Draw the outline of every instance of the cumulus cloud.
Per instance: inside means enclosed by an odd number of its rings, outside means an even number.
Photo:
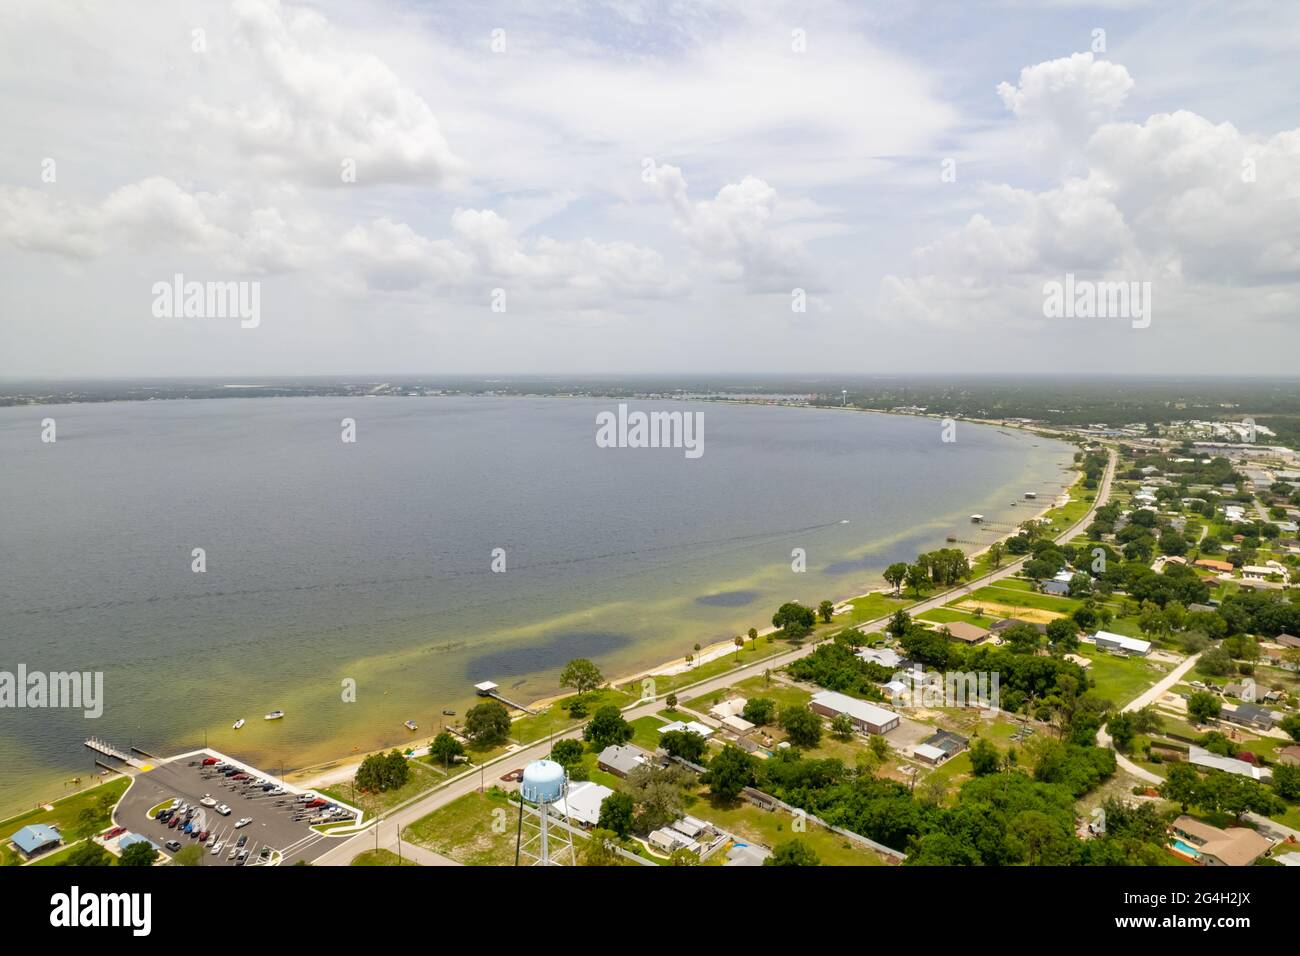
[[[544,236],[528,239],[518,236],[507,220],[491,210],[460,209],[450,218],[453,238],[427,239],[407,225],[384,218],[348,231],[340,247],[370,289],[409,290],[428,284],[443,290],[478,294],[493,286],[544,294],[546,303],[563,308],[578,308],[604,302],[616,304],[619,299],[653,299],[676,295],[685,290],[683,281],[672,275],[658,251],[626,242],[601,242],[590,239],[565,240]]]
[[[744,282],[750,288],[765,291],[789,291],[791,283],[811,283],[813,269],[800,232],[782,224],[811,212],[808,204],[782,204],[774,187],[751,175],[736,183],[725,184],[713,199],[691,202],[682,169],[671,165],[654,167],[651,185],[673,210],[675,227],[686,240],[699,265],[725,281]],[[810,209],[814,216],[821,211],[815,206]]]
[[[284,272],[303,266],[308,252],[302,236],[275,207],[249,208],[226,194],[189,193],[169,178],[156,176],[117,188],[98,203],[87,203],[59,197],[50,191],[0,185],[0,239],[20,249],[83,260],[100,257],[120,247],[162,250],[178,249],[206,256],[219,268],[248,273]]]
[[[986,211],[972,216],[965,225],[913,251],[914,273],[908,276],[887,275],[881,289],[882,307],[891,316],[949,326],[991,320],[1022,325],[1041,323],[1042,283],[1069,273],[1100,280],[1151,281],[1167,295],[1191,300],[1195,291],[1218,285],[1217,302],[1232,302],[1235,316],[1274,316],[1296,299],[1286,286],[1300,278],[1300,236],[1295,227],[1296,202],[1300,200],[1300,129],[1261,139],[1189,112],[1153,115],[1142,123],[1111,123],[1097,129],[1081,156],[1087,174],[1067,178],[1057,187],[1035,192],[1000,186],[983,190]]]
[[[1034,138],[1037,146],[1055,159],[1081,148],[1096,128],[1114,117],[1135,84],[1124,66],[1105,60],[1095,59],[1091,51],[1032,65],[1021,70],[1017,84],[999,83],[997,92],[1005,106],[1019,119]]]
[[[226,65],[231,70],[253,69],[258,80],[259,93],[239,103],[198,102],[193,107],[194,123],[209,126],[231,138],[241,151],[281,173],[320,185],[339,184],[344,161],[354,162],[357,186],[396,182],[443,184],[458,182],[466,173],[466,164],[452,151],[430,106],[375,55],[349,49],[329,23],[314,11],[283,5],[277,0],[237,0],[233,7],[235,28],[246,55]]]

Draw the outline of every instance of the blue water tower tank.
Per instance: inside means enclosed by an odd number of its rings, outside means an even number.
[[[520,792],[525,800],[539,804],[557,802],[565,793],[565,771],[561,765],[551,760],[541,759],[530,763],[525,767]]]

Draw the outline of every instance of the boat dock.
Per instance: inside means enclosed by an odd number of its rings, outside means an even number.
[[[537,712],[507,698],[499,692],[497,683],[489,681],[484,681],[475,685],[475,691],[478,696],[495,699],[509,707],[534,716]]]
[[[99,738],[90,738],[85,741],[85,746],[100,754],[125,764],[137,770],[147,770],[152,769],[152,765],[144,762],[126,753],[119,751],[107,742]]]

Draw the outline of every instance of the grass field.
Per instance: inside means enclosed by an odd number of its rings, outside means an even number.
[[[410,859],[401,858],[395,853],[386,849],[367,850],[354,857],[349,865],[354,866],[420,866]]]
[[[385,812],[391,808],[435,787],[447,779],[442,773],[419,760],[408,760],[407,765],[410,771],[408,782],[400,788],[383,792],[367,793],[354,790],[350,783],[343,783],[319,789],[322,794],[363,810],[366,818]]]
[[[107,829],[111,820],[111,811],[131,783],[128,777],[120,777],[108,782],[62,799],[52,804],[52,811],[37,808],[0,822],[0,865],[19,865],[22,861],[18,854],[9,847],[9,838],[18,830],[32,823],[56,826],[68,841],[74,840],[82,812],[88,808],[94,811],[94,818],[90,825],[96,831]]]
[[[986,629],[998,619],[991,615],[977,615],[972,612],[963,611],[948,607],[943,607],[924,612],[917,617],[918,620],[932,622],[940,625],[960,621],[973,624]]]
[[[606,687],[587,693],[583,698],[588,716],[577,718],[570,717],[566,705],[578,696],[571,695],[553,703],[537,715],[526,715],[512,722],[510,737],[521,743],[530,743],[541,739],[553,732],[559,733],[583,723],[602,706],[612,704],[621,708],[632,702],[640,696],[640,688],[637,684],[635,695],[624,690]]]
[[[1118,706],[1123,706],[1160,680],[1171,668],[1140,657],[1131,658],[1121,657],[1098,651],[1092,645],[1081,645],[1076,652],[1094,662],[1087,672],[1095,683],[1095,693]]]
[[[874,592],[848,602],[854,609],[850,612],[833,618],[833,624],[839,626],[853,626],[864,622],[889,616],[899,608],[907,606],[910,602],[905,599],[894,598],[878,592]]]
[[[861,866],[883,865],[884,861],[877,853],[858,847],[845,838],[809,823],[803,833],[791,830],[795,819],[781,811],[766,811],[742,801],[732,804],[724,804],[714,801],[706,791],[687,796],[686,813],[706,820],[739,837],[771,848],[794,837],[807,844],[817,855],[823,865]]]
[[[1063,614],[1069,614],[1082,604],[1078,601],[1034,592],[1002,587],[1000,583],[981,587],[959,600],[966,602],[982,602],[1051,611]]]

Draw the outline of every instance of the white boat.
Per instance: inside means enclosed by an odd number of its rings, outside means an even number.
[[[404,722],[404,726],[410,731],[414,731],[418,730],[418,726],[414,720],[408,720]]]
[[[264,720],[273,720],[282,719],[286,714],[281,710],[276,710],[265,715]]]
[[[239,718],[233,725],[233,729],[237,730],[242,728],[245,724],[245,720],[243,718]]]

